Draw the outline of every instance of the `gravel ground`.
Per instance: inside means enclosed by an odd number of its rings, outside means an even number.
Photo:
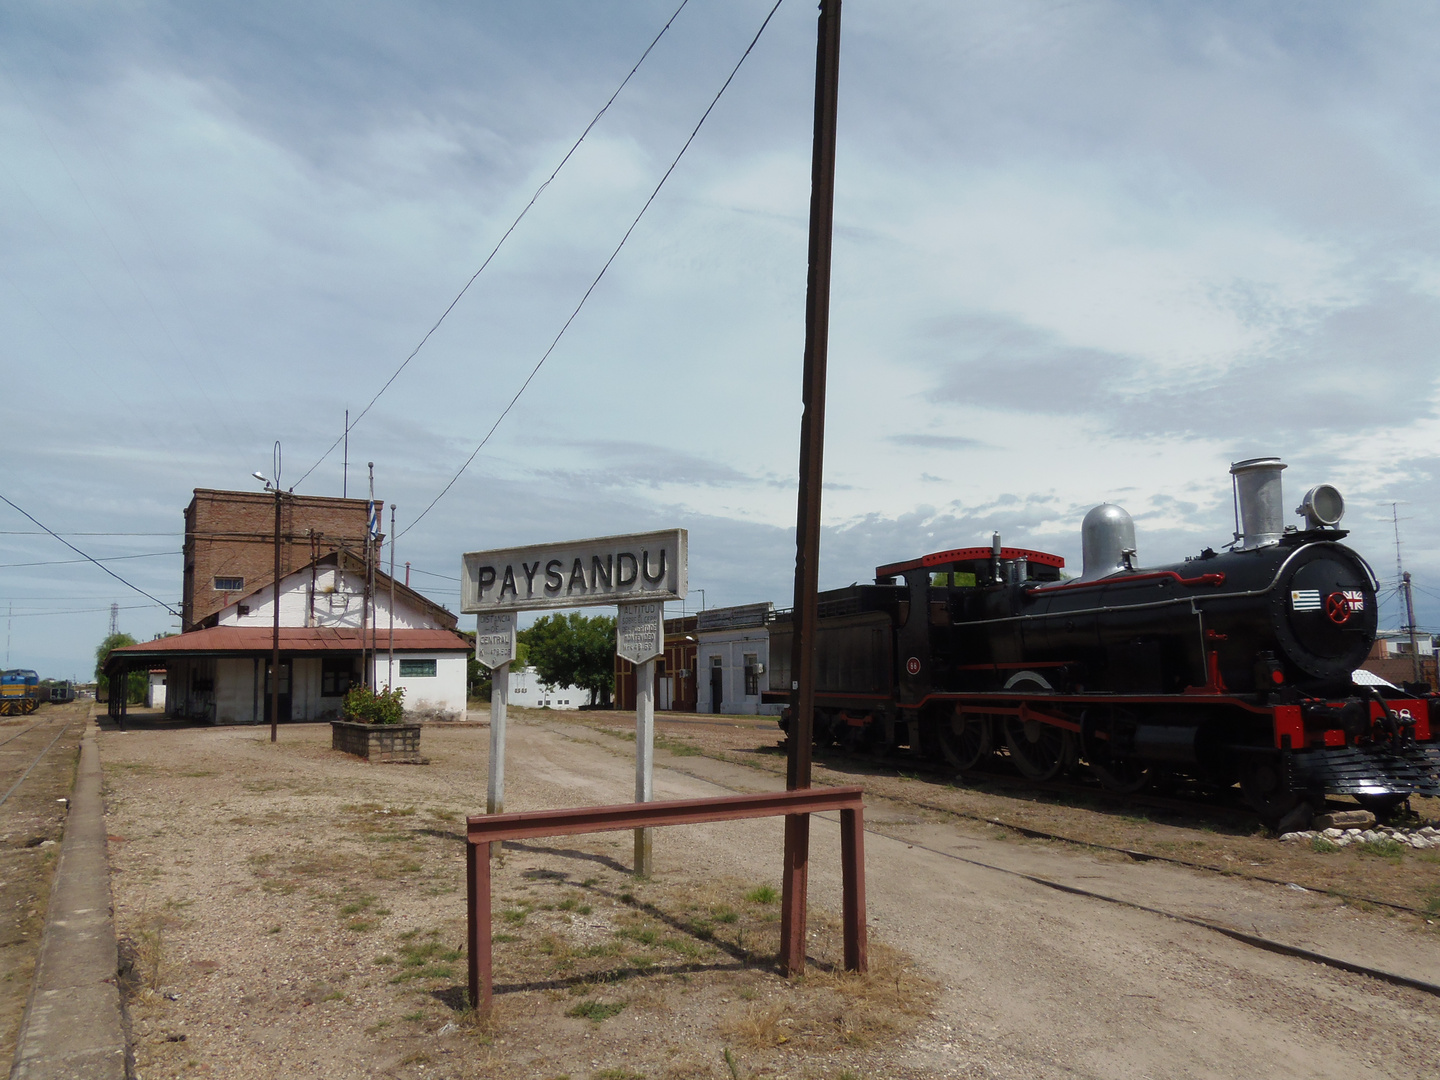
[[[132,966],[126,981],[137,1063],[142,1080],[165,1076],[644,1077],[1217,1076],[1432,1076],[1440,1051],[1440,1003],[1433,997],[1258,950],[1170,919],[1045,888],[1015,875],[1032,872],[1171,911],[1194,912],[1440,975],[1440,936],[1418,919],[1389,919],[1310,894],[1151,864],[1139,865],[996,835],[993,828],[876,798],[868,804],[867,872],[877,971],[864,981],[824,972],[838,950],[830,912],[839,910],[838,826],[816,820],[811,869],[814,974],[790,984],[770,972],[781,825],[766,819],[660,831],[654,879],[636,883],[626,872],[631,838],[617,833],[511,846],[496,877],[498,987],[496,1024],[479,1029],[463,1013],[463,816],[483,806],[488,732],[482,723],[425,728],[426,766],[374,766],[330,751],[324,726],[285,726],[275,747],[255,728],[106,731],[101,734],[118,928]],[[508,810],[629,801],[633,781],[632,747],[568,716],[514,711],[507,776]],[[696,754],[671,736],[657,757],[658,799],[778,787],[769,772]]]

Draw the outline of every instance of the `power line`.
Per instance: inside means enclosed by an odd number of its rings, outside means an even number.
[[[58,538],[64,536],[126,537],[164,537],[177,535],[173,530],[165,532],[70,532],[60,533],[49,530],[0,530],[0,535],[27,536],[41,536],[48,535]]]
[[[301,477],[294,487],[298,487],[342,442],[401,373],[460,301],[474,282],[488,266],[509,237],[580,146],[687,4],[688,0],[682,1],[606,102],[595,115],[546,180],[538,187],[525,206],[502,235],[480,266],[466,283],[415,347],[364,408],[346,426],[342,434]]]
[[[515,394],[476,448],[438,494],[414,520],[396,535],[396,539],[402,537],[424,518],[454,485],[488,441],[539,372],[583,307],[649,208],[710,115],[759,40],[783,0],[776,0],[755,35],[626,231],[557,334]]]
[[[5,496],[0,494],[0,500],[4,502],[87,561],[92,563],[124,585],[158,604],[174,615],[181,615],[174,608],[128,581],[57,534]]]
[[[0,569],[57,565],[67,565],[86,562],[84,558],[83,559],[57,560],[0,564]],[[181,550],[95,558],[89,561],[100,562],[107,562],[182,554]]]
[[[19,618],[30,617],[53,616],[107,612],[111,610],[109,606],[100,608],[15,613],[7,617]],[[121,606],[116,610],[133,610],[150,609],[156,607],[169,607],[161,602],[154,604]],[[170,614],[179,614],[172,610]]]

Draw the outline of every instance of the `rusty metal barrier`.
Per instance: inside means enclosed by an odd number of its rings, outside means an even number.
[[[491,1010],[493,990],[490,844],[495,841],[779,816],[792,821],[816,812],[840,811],[844,961],[846,970],[864,972],[868,967],[865,903],[862,788],[858,787],[803,789],[748,795],[467,817],[467,958],[470,1001],[484,1014]],[[782,868],[787,886],[803,891],[808,867],[802,862]],[[803,954],[804,942],[782,942],[782,954]]]

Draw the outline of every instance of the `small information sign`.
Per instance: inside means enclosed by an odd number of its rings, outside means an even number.
[[[657,602],[622,604],[618,607],[616,654],[636,665],[664,655],[663,624],[663,603]]]
[[[477,615],[475,658],[482,665],[492,670],[515,659],[516,653],[516,613],[512,612],[484,613]]]

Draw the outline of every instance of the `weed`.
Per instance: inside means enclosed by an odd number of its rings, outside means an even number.
[[[323,996],[322,1001],[342,1001],[346,999],[345,993],[337,990],[328,993]]]
[[[378,921],[370,919],[355,919],[345,924],[348,931],[359,933],[367,932],[378,926]]]
[[[762,885],[747,892],[744,897],[746,901],[756,904],[772,904],[777,902],[780,894],[772,887],[768,885]]]
[[[1406,846],[1393,839],[1387,837],[1378,840],[1362,842],[1356,846],[1360,854],[1399,861],[1403,856]]]
[[[585,998],[567,1011],[566,1016],[588,1019],[597,1023],[619,1014],[625,1007],[625,1002],[604,1002],[591,998]]]
[[[422,1009],[417,1011],[403,1015],[401,1019],[408,1022],[423,1022],[426,1018],[426,1014]]]
[[[730,1073],[733,1080],[740,1080],[739,1066],[738,1059],[728,1047],[723,1050],[723,1059]]]
[[[660,945],[688,959],[695,959],[702,955],[703,949],[697,943],[683,938],[667,937],[661,941]]]
[[[389,965],[395,963],[395,958],[388,954],[381,954],[383,955],[376,956],[372,962],[376,965]]]
[[[272,934],[278,934],[282,932],[282,927],[277,925],[272,927],[268,928],[267,933]]]
[[[712,908],[712,914],[715,921],[725,924],[730,924],[735,923],[738,919],[740,915],[727,905],[721,904]]]
[[[1330,854],[1340,851],[1341,847],[1330,840],[1322,836],[1316,836],[1311,839],[1310,846],[1312,851],[1321,854]]]
[[[617,1067],[601,1070],[593,1074],[595,1080],[645,1080],[644,1074],[638,1073],[623,1067]]]
[[[492,934],[492,944],[511,943],[522,940],[519,935],[502,932]]]
[[[863,1080],[862,1074],[856,1070],[846,1068],[842,1070],[837,1076],[837,1080]]]

